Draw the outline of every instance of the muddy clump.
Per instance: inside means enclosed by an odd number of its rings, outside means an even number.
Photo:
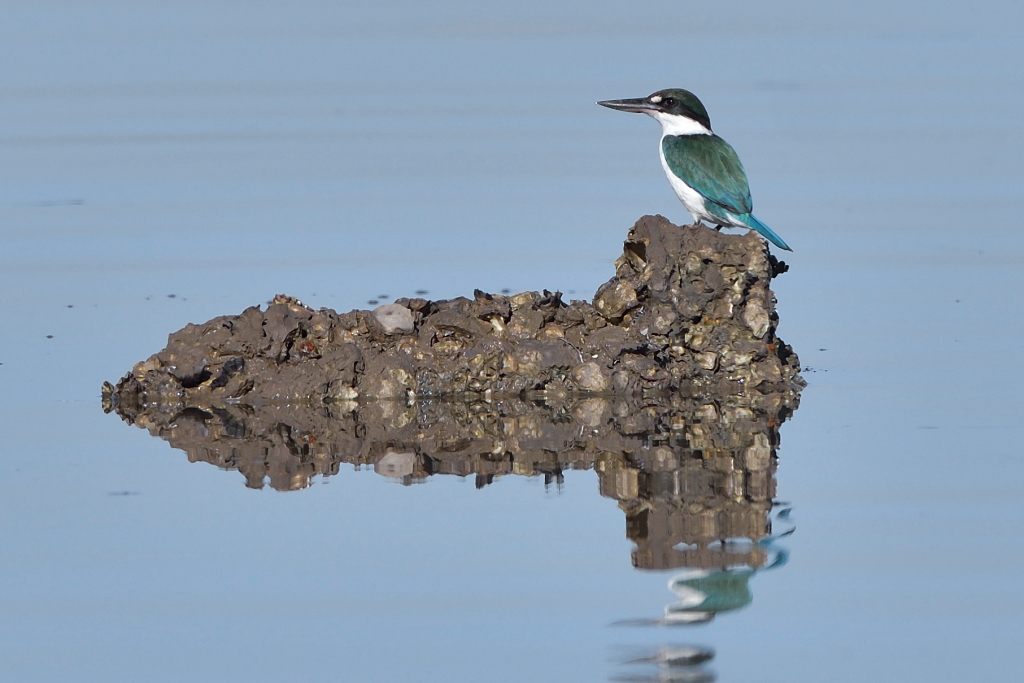
[[[785,269],[756,234],[725,235],[704,227],[676,226],[659,216],[645,216],[629,232],[613,278],[597,289],[593,302],[563,301],[559,293],[486,294],[449,300],[401,299],[369,311],[313,310],[293,298],[279,295],[266,310],[254,307],[170,334],[167,347],[134,367],[116,386],[104,383],[103,407],[187,453],[188,460],[240,472],[247,487],[289,491],[307,488],[317,476],[332,477],[346,463],[411,485],[437,475],[474,476],[479,488],[507,475],[540,476],[560,486],[565,470],[596,470],[601,494],[617,501],[626,518],[626,535],[634,544],[632,564],[645,569],[763,567],[769,563],[780,425],[796,410],[803,385],[796,354],[775,335],[778,322],[770,280]]]
[[[778,317],[769,281],[785,269],[756,234],[726,235],[704,227],[677,226],[660,216],[644,216],[630,229],[613,278],[598,288],[593,300],[564,302],[558,292],[528,292],[506,296],[476,291],[474,297],[439,301],[407,297],[373,310],[356,310],[341,314],[329,309],[313,310],[292,297],[278,296],[266,310],[255,307],[172,333],[166,348],[138,364],[115,385],[104,385],[104,407],[135,423],[164,422],[192,408],[208,413],[228,404],[306,404],[332,407],[332,412],[356,409],[364,399],[418,400],[441,397],[549,399],[577,395],[640,396],[679,392],[688,394],[740,394],[751,391],[777,394],[794,404],[803,385],[794,351],[775,336]]]

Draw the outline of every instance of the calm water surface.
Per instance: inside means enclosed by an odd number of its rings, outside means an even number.
[[[808,2],[760,3],[395,3],[356,3],[181,4],[162,10],[111,2],[6,4],[0,10],[0,469],[0,678],[11,681],[353,681],[717,680],[724,681],[1018,681],[1024,625],[1024,432],[1020,419],[1024,322],[1018,294],[1024,251],[1019,205],[1024,171],[1024,10],[1019,2],[865,3],[841,9]],[[566,470],[559,478],[506,475],[479,489],[475,477],[437,475],[410,487],[351,464],[297,492],[247,489],[243,475],[204,464],[100,410],[99,387],[163,346],[170,331],[285,294],[341,311],[424,289],[438,299],[483,290],[557,289],[585,299],[609,276],[626,229],[645,212],[687,220],[658,168],[655,123],[595,107],[594,100],[638,96],[673,85],[696,91],[747,167],[759,216],[794,246],[790,271],[775,282],[784,337],[809,368],[800,410],[781,427],[776,498],[791,504],[770,510],[776,535],[754,571],[701,587],[734,608],[701,625],[645,627],[690,594],[678,571],[634,569],[624,515],[593,469]],[[686,645],[714,650],[710,662],[682,669],[666,663]]]

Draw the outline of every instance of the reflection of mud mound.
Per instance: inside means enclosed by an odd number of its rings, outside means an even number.
[[[566,469],[597,469],[601,494],[617,499],[627,516],[627,535],[637,546],[633,563],[641,568],[762,566],[765,554],[756,544],[719,544],[721,540],[739,537],[757,541],[768,535],[779,426],[796,405],[792,394],[750,392],[740,396],[691,398],[676,394],[652,398],[571,398],[547,404],[515,399],[494,402],[372,401],[333,414],[331,407],[226,405],[207,409],[189,408],[175,415],[154,404],[136,416],[135,423],[188,453],[189,460],[240,471],[249,486],[291,490],[308,486],[313,476],[337,474],[341,464],[372,467],[377,473],[409,484],[440,473],[475,477],[480,487],[503,475],[541,475],[557,481]]]
[[[288,297],[280,297],[264,311],[255,307],[171,334],[167,348],[141,363],[106,393],[117,412],[129,420],[156,402],[175,413],[187,407],[208,408],[232,401],[251,403],[308,401],[318,405],[362,398],[396,398],[452,396],[554,396],[576,393],[631,395],[660,391],[744,390],[797,391],[802,386],[796,355],[774,335],[777,319],[769,283],[774,272],[786,269],[769,255],[764,242],[753,233],[729,236],[707,228],[677,227],[663,218],[647,216],[631,228],[614,277],[598,289],[593,302],[562,302],[559,294],[528,292],[508,297],[477,292],[475,298],[444,301],[401,299],[372,311],[357,310],[342,315],[328,309],[313,310]]]

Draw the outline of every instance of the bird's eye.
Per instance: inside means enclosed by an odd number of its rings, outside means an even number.
[[[671,107],[675,105],[677,101],[673,98],[669,97],[662,100],[662,104],[667,107]]]

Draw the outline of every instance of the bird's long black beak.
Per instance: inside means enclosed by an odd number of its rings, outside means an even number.
[[[613,109],[622,111],[640,113],[646,113],[652,111],[659,111],[658,107],[645,98],[636,98],[632,99],[610,100],[597,102],[599,105]]]

